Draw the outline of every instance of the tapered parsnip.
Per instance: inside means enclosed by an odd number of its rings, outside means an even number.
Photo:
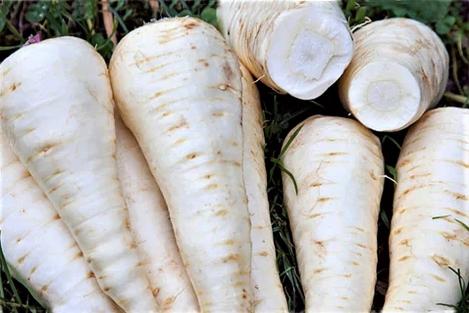
[[[141,267],[135,250],[136,246],[127,227],[127,212],[118,181],[115,157],[115,135],[112,94],[107,74],[106,64],[93,47],[80,38],[63,37],[46,40],[20,49],[5,60],[0,66],[0,110],[2,127],[15,152],[48,197],[74,236],[88,261],[102,289],[127,312],[147,312],[156,310],[156,302],[151,292],[145,273]]]
[[[136,137],[167,203],[177,242],[203,312],[242,312],[251,311],[250,268],[250,222],[243,179],[241,77],[238,61],[215,28],[199,20],[191,18],[166,19],[138,28],[127,35],[117,46],[110,64],[110,74],[115,97],[124,121]]]
[[[25,284],[40,302],[55,312],[70,313],[74,312],[91,313],[100,312],[104,313],[117,312],[116,307],[101,291],[81,252],[70,233],[46,197],[24,167],[13,153],[4,136],[0,134],[1,211],[0,222],[2,247],[5,258],[16,278]]]
[[[283,159],[285,168],[293,175],[298,188],[297,194],[293,180],[285,173],[281,174],[284,187],[284,197],[295,244],[302,284],[305,292],[306,312],[370,312],[376,279],[377,251],[377,222],[381,196],[383,188],[384,163],[378,139],[369,131],[358,123],[350,119],[335,117],[313,116],[308,119],[292,130],[284,143],[284,147],[302,124],[302,127],[287,149]]]
[[[267,181],[264,157],[264,140],[262,111],[258,91],[247,69],[241,66],[242,80],[242,93],[243,109],[242,114],[243,136],[243,171],[251,223],[251,241],[252,245],[251,264],[251,275],[254,303],[254,311],[259,313],[288,312],[288,308],[276,264],[276,258],[267,193]]]
[[[160,310],[168,312],[194,312],[198,310],[198,304],[177,247],[165,201],[149,169],[145,159],[134,137],[125,126],[119,116],[116,115],[117,158],[118,172],[129,213],[130,226],[136,240],[139,251],[144,257],[144,266],[147,270],[153,292],[156,296]]]
[[[313,99],[319,96],[338,79],[352,58],[353,44],[348,25],[337,1],[302,1],[282,0],[266,2],[262,1],[232,0],[220,0],[217,12],[219,23],[227,40],[231,44],[241,60],[256,78],[260,78],[266,85],[282,93],[288,93],[295,97],[302,99]]]
[[[354,114],[356,118],[366,126],[377,131],[396,131],[404,128],[415,122],[424,112],[437,103],[442,96],[447,83],[449,58],[443,43],[439,38],[430,28],[419,22],[410,19],[400,18],[393,18],[384,20],[373,22],[354,33],[354,39],[356,46],[352,61],[340,80],[339,91],[342,102],[347,110]]]
[[[390,280],[383,312],[439,312],[448,309],[436,303],[455,304],[461,299],[457,275],[448,268],[459,269],[465,282],[469,281],[469,232],[462,224],[469,225],[469,110],[449,107],[432,110],[426,113],[418,123],[412,127],[405,139],[397,165],[398,181],[394,199],[394,211],[392,220],[390,240]]]

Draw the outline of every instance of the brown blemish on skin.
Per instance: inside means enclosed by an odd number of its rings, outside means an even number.
[[[25,260],[29,253],[28,253],[24,255],[17,260],[17,263],[20,264],[24,263]]]
[[[213,111],[212,116],[217,117],[221,117],[225,115],[225,112],[221,111],[217,111],[219,112],[214,112]]]
[[[110,287],[106,287],[103,289],[104,292],[108,292],[112,289]]]
[[[401,226],[400,228],[398,228],[394,230],[393,230],[392,234],[395,235],[397,235],[401,233],[403,229]]]
[[[169,297],[165,299],[162,304],[164,306],[162,307],[167,307],[174,303],[175,299],[175,297]]]
[[[397,260],[400,262],[410,259],[410,256],[404,256],[400,258]]]
[[[95,276],[95,274],[94,273],[90,271],[89,273],[88,271],[87,277],[90,278],[94,278]]]
[[[408,239],[403,239],[405,240],[401,240],[399,243],[399,245],[403,245],[409,247],[410,247],[410,244]]]
[[[437,255],[433,255],[432,257],[433,261],[439,265],[439,266],[447,268],[450,264],[450,261],[444,257]]]
[[[357,266],[359,266],[359,263],[354,261],[353,260],[352,265]]]
[[[451,240],[456,240],[457,238],[456,234],[451,234],[447,232],[442,232],[440,233],[446,240],[450,241]]]
[[[187,121],[184,119],[182,119],[182,120],[167,129],[166,132],[171,132],[175,130],[183,128],[187,128],[188,126]]]
[[[204,189],[209,190],[213,190],[218,188],[220,186],[217,184],[211,184],[209,185]]]
[[[358,227],[354,227],[354,229],[361,232],[365,232],[366,231],[362,228]]]
[[[231,254],[227,256],[222,259],[222,262],[225,263],[232,262],[236,262],[238,261],[240,257],[239,254]]]
[[[467,213],[466,215],[465,213],[461,211],[456,209],[455,209],[450,208],[446,209],[458,215],[463,217],[467,217]]]
[[[48,287],[48,285],[44,285],[40,290],[40,291],[42,294],[47,293],[49,285]]]
[[[352,274],[350,273],[348,274],[344,274],[343,277],[347,278],[351,278]]]
[[[233,77],[233,71],[228,62],[225,62],[223,66],[223,71],[227,80],[227,81],[231,81]]]
[[[31,267],[33,268],[31,269],[29,275],[30,273],[30,276],[36,272],[37,270],[37,266],[33,266],[35,267]]]
[[[357,243],[359,244],[354,244],[357,246],[361,248],[365,249],[369,248],[365,245],[361,244]]]
[[[186,29],[190,30],[194,28],[200,24],[193,20],[190,21],[186,22],[183,25]]]
[[[234,245],[235,241],[230,239],[228,240],[226,240],[222,242],[223,245],[230,246]]]
[[[80,258],[84,257],[83,256],[83,252],[81,251],[80,251],[71,259],[74,260]],[[91,262],[90,260],[87,262]]]
[[[336,156],[347,155],[347,153],[343,152],[331,152],[326,154],[329,156]]]
[[[318,274],[326,270],[324,269],[326,268],[317,268],[319,269],[315,269],[313,272],[313,274]]]
[[[321,202],[323,203],[331,200],[334,198],[328,197],[321,197],[317,199],[317,202]]]
[[[438,281],[442,282],[446,282],[447,281],[443,278],[437,275],[433,274],[431,274],[432,277]]]
[[[319,217],[323,215],[322,213],[314,213],[309,216],[312,220],[313,219],[317,217]]]
[[[460,200],[467,201],[469,199],[466,195],[455,192],[452,192],[448,190],[445,190],[445,192],[446,192],[453,196],[456,200]]]
[[[308,186],[312,188],[320,187],[322,184],[323,183],[316,182],[312,183]]]
[[[226,216],[228,214],[228,210],[224,209],[220,209],[222,210],[219,210],[215,212],[215,216],[220,217]]]
[[[191,153],[187,155],[186,156],[185,158],[189,160],[194,159],[199,155],[196,153]]]
[[[13,83],[9,88],[9,91],[12,92],[14,92],[20,85],[21,87],[21,82],[15,83],[17,82]]]
[[[59,220],[60,218],[61,217],[57,214],[56,213],[53,217],[53,220]]]

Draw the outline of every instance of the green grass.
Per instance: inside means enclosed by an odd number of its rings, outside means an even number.
[[[324,95],[314,101],[301,101],[285,95],[278,95],[258,82],[264,111],[266,145],[265,152],[268,175],[268,191],[278,264],[290,311],[301,312],[304,307],[304,296],[301,287],[287,215],[283,205],[281,175],[282,169],[282,143],[290,129],[312,114],[347,116],[338,99],[336,86],[331,87]],[[374,0],[366,1],[346,0],[342,5],[351,26],[358,27],[368,21],[394,16],[404,16],[418,19],[436,30],[445,43],[451,57],[450,77],[445,95],[439,105],[469,107],[469,43],[467,39],[469,34],[469,3],[460,1],[408,1]],[[63,1],[48,0],[30,2],[6,1],[0,2],[0,61],[24,44],[30,35],[40,33],[43,38],[65,35],[77,36],[90,41],[107,60],[111,56],[114,46],[105,34],[98,0]],[[167,16],[179,16],[188,15],[200,17],[215,25],[215,1],[187,1],[177,0],[160,2],[160,11],[153,12],[147,0],[117,0],[111,1],[111,10],[115,20],[114,31],[119,38],[145,22]],[[378,228],[379,245],[378,254],[378,277],[373,307],[377,312],[383,304],[388,278],[388,247],[389,225],[392,215],[392,198],[396,177],[395,165],[406,130],[400,132],[379,134],[386,162],[386,175],[391,179],[386,179]],[[12,278],[0,253],[1,276],[0,283],[0,303],[4,308],[4,312],[44,312],[24,287]],[[441,304],[447,306],[452,306],[460,313],[469,313],[468,283],[460,279],[461,302],[454,304]],[[448,269],[459,275],[458,269]]]

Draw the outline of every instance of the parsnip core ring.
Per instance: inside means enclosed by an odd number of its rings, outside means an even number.
[[[274,83],[293,96],[302,99],[312,99],[321,95],[329,86],[333,84],[342,73],[351,59],[353,50],[353,43],[347,25],[341,20],[333,15],[326,15],[322,12],[317,12],[315,7],[288,10],[281,14],[275,21],[271,37],[270,45],[266,52],[267,70]]]
[[[359,69],[348,90],[348,97],[355,106],[350,108],[353,114],[367,127],[377,131],[397,130],[402,129],[414,122],[418,116],[421,97],[421,93],[419,83],[412,73],[404,66],[395,62],[372,62]]]

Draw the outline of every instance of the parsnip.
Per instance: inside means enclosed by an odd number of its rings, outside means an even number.
[[[139,313],[156,311],[156,303],[135,250],[136,246],[127,227],[128,216],[117,177],[117,168],[115,158],[115,134],[112,95],[105,62],[93,48],[83,40],[71,37],[60,37],[24,47],[13,54],[0,65],[0,103],[1,125],[19,158],[51,201],[77,241],[104,292],[126,311]]]
[[[39,301],[56,313],[95,313],[100,312],[104,313],[117,312],[116,307],[101,291],[81,252],[70,233],[46,197],[12,151],[2,134],[0,134],[0,174],[1,188],[0,223],[2,248],[7,262],[16,278],[27,286]]]
[[[302,99],[310,99],[317,98],[339,78],[352,58],[353,44],[348,25],[337,1],[304,1],[280,0],[267,2],[263,1],[233,0],[220,0],[217,12],[219,23],[227,40],[231,44],[241,60],[254,76],[273,89],[283,93],[288,93],[295,97]]]
[[[376,278],[377,252],[377,222],[381,196],[383,188],[384,163],[378,139],[368,130],[353,120],[337,117],[312,116],[291,131],[285,142],[286,144],[302,124],[301,129],[288,148],[283,159],[285,168],[291,172],[297,185],[298,193],[296,193],[294,181],[283,172],[284,197],[295,244],[302,284],[305,294],[306,312],[369,312],[371,308]]]
[[[123,193],[129,212],[130,227],[137,241],[138,250],[144,257],[144,266],[147,270],[153,292],[156,296],[160,310],[167,312],[194,312],[198,310],[197,300],[183,264],[176,243],[165,201],[149,169],[145,159],[134,137],[123,123],[120,117],[116,113],[116,126],[118,175],[122,185]]]
[[[437,35],[427,26],[414,20],[402,18],[393,18],[384,20],[372,22],[354,33],[354,39],[356,46],[352,61],[339,82],[339,92],[343,104],[359,121],[369,128],[379,131],[396,131],[404,128],[415,122],[427,110],[438,103],[444,92],[448,78],[449,58],[444,45]]]
[[[118,44],[110,63],[110,74],[115,97],[125,123],[136,137],[167,203],[177,242],[198,299],[201,310],[205,312],[242,312],[251,311],[250,269],[250,224],[243,178],[241,80],[238,61],[215,28],[195,18],[172,18],[145,25],[131,32]]]
[[[459,269],[465,282],[469,282],[469,233],[462,223],[469,226],[469,110],[449,107],[432,110],[426,113],[418,123],[412,127],[405,139],[397,165],[398,181],[394,199],[394,211],[392,220],[390,240],[390,280],[383,312],[440,312],[449,308],[436,304],[441,303],[456,305],[461,296],[459,291],[458,276],[448,268]]]
[[[248,209],[250,214],[252,251],[251,256],[251,275],[254,303],[254,311],[261,313],[288,312],[288,308],[282,285],[279,279],[279,275],[276,263],[276,257],[267,194],[267,181],[264,157],[264,140],[262,111],[258,91],[247,69],[241,66],[242,80],[242,95],[243,109],[242,114],[243,136],[243,166],[244,178],[248,201]]]

